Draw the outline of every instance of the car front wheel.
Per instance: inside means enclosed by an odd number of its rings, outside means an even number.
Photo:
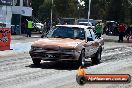
[[[36,64],[36,66],[40,65],[41,60],[39,59],[32,59],[32,60],[35,66]]]
[[[101,57],[101,51],[99,49],[94,56],[94,57],[91,58],[93,66],[94,65],[96,65],[100,63]]]
[[[85,51],[83,49],[82,51],[79,58],[78,63],[79,66],[84,66],[85,64]]]

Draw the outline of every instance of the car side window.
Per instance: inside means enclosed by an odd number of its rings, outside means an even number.
[[[90,31],[87,29],[86,32],[87,37],[87,41],[93,41],[93,39]]]
[[[96,37],[96,36],[92,29],[88,30],[90,31],[91,36],[94,41]]]

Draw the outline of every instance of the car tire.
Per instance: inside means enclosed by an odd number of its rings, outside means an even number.
[[[77,62],[79,66],[84,66],[85,64],[85,52],[86,51],[82,50],[78,61]]]
[[[91,58],[93,66],[94,65],[100,64],[101,58],[101,53],[102,53],[101,49],[99,49],[94,56],[94,57]]]
[[[36,66],[40,65],[41,60],[39,59],[32,59],[32,60],[35,66],[36,64]]]
[[[41,35],[41,38],[44,38],[44,35]]]

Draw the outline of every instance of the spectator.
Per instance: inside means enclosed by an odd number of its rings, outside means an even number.
[[[118,28],[119,34],[119,38],[118,42],[123,42],[123,37],[125,33],[125,31],[126,29],[124,24],[119,24]]]
[[[23,21],[21,28],[22,26],[22,33],[25,34],[26,34],[26,26],[24,22]]]
[[[51,22],[49,20],[47,23],[46,21],[46,26],[47,32],[50,30],[51,26]]]
[[[45,21],[44,23],[44,29],[43,27],[41,38],[45,37],[47,32],[47,25],[46,27],[47,23]]]
[[[129,41],[131,34],[131,27],[129,25],[125,32],[126,37],[127,39],[128,44],[129,42]]]
[[[103,34],[107,34],[106,33],[107,28],[106,23],[103,29]]]
[[[131,40],[132,38],[132,25],[130,26],[131,28]]]
[[[31,33],[33,28],[33,22],[29,20],[27,20],[27,37],[31,37]]]
[[[101,22],[97,23],[95,29],[97,37],[98,38],[100,38],[102,33],[102,27],[100,23]]]

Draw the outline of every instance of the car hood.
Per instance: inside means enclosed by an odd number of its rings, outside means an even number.
[[[66,38],[65,39],[59,38],[44,38],[46,39],[41,39],[37,41],[35,41],[32,45],[32,47],[37,47],[46,48],[50,49],[49,48],[53,49],[54,48],[71,48],[69,49],[73,48],[71,49],[75,48],[82,43],[86,42],[85,41],[85,40],[74,39]]]

